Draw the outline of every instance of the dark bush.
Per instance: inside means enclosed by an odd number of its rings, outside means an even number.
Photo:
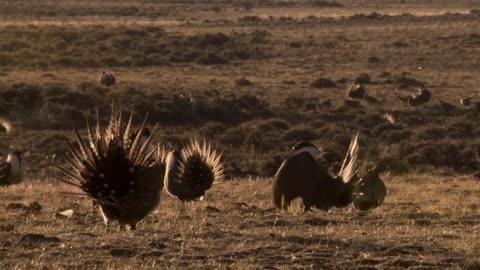
[[[312,140],[316,138],[318,136],[315,131],[312,131],[311,129],[304,127],[294,127],[282,133],[280,137],[283,140],[287,141],[294,142],[302,140]]]
[[[336,88],[337,86],[336,82],[330,79],[321,77],[317,79],[311,83],[311,86],[317,88]]]

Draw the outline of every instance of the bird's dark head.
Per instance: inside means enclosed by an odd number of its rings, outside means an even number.
[[[181,159],[181,151],[177,149],[174,149],[171,151],[173,155],[177,160]]]
[[[18,157],[18,158],[22,158],[21,157],[24,153],[23,151],[19,150],[15,150],[10,153]]]
[[[150,137],[151,135],[151,131],[148,127],[144,127],[141,132],[141,135],[145,137]]]
[[[150,129],[147,127],[143,127],[141,130],[140,128],[136,130],[135,131],[131,136],[130,138],[133,140],[134,140],[139,132],[140,132],[141,137],[146,137],[146,138],[150,137],[151,133]]]

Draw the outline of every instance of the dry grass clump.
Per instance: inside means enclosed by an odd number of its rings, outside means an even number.
[[[148,66],[161,66],[170,63],[198,63],[206,65],[226,64],[230,61],[265,58],[267,54],[263,48],[269,41],[266,33],[256,31],[249,33],[236,33],[229,35],[219,32],[191,35],[168,33],[161,27],[105,26],[100,25],[77,28],[69,28],[57,26],[23,28],[11,27],[0,33],[0,47],[2,51],[0,65],[22,67],[97,67],[108,66],[112,67],[131,66],[143,67]]]
[[[317,88],[336,88],[337,86],[336,82],[331,79],[322,77],[315,80],[311,83],[311,86]]]
[[[308,1],[308,4],[314,7],[344,7],[344,5],[336,1],[317,0],[316,0],[310,0],[312,1]]]
[[[447,143],[420,143],[406,144],[401,147],[401,153],[405,156],[407,161],[411,164],[439,167],[447,167],[459,171],[470,171],[478,167],[478,152],[470,146],[460,143]]]
[[[285,214],[279,213],[271,207],[271,182],[243,179],[214,186],[204,201],[184,207],[178,204],[175,199],[165,196],[157,209],[139,225],[135,234],[106,229],[95,209],[91,208],[91,201],[81,197],[74,201],[68,200],[62,194],[49,192],[60,187],[56,184],[34,181],[2,190],[4,205],[0,210],[4,219],[0,221],[0,236],[5,249],[0,254],[2,267],[9,268],[69,267],[83,269],[91,267],[116,268],[222,268],[232,266],[244,269],[260,267],[265,268],[281,268],[287,265],[300,268],[310,268],[316,265],[344,269],[361,268],[394,268],[403,267],[441,269],[455,268],[472,269],[478,265],[476,247],[477,243],[476,228],[478,221],[476,197],[476,183],[467,179],[447,176],[416,174],[407,174],[400,177],[382,176],[389,189],[385,202],[381,207],[367,214],[361,214],[351,209],[334,209],[329,212],[314,211],[301,215],[294,211]],[[59,213],[69,209],[73,211],[70,218]],[[74,260],[70,258],[73,251],[77,254]],[[458,198],[462,198],[462,204],[457,203]]]

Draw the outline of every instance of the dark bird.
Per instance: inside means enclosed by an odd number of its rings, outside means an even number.
[[[73,194],[90,196],[98,204],[106,226],[110,222],[117,222],[121,229],[128,227],[134,231],[136,224],[150,213],[158,205],[163,184],[164,166],[162,166],[163,158],[151,159],[153,155],[163,156],[159,146],[147,152],[153,133],[141,144],[142,132],[137,132],[135,137],[131,140],[133,111],[131,112],[128,122],[124,126],[121,107],[119,111],[113,103],[109,125],[104,129],[100,129],[98,110],[96,127],[94,132],[87,121],[88,140],[84,141],[76,128],[75,130],[78,147],[75,147],[68,141],[71,155],[65,157],[68,165],[58,167],[62,175],[55,178],[65,183],[78,187],[83,193],[75,193]],[[146,117],[143,123],[139,130],[144,130],[146,123]]]
[[[468,97],[462,97],[460,100],[460,104],[465,107],[469,107],[471,104],[471,99]]]
[[[363,84],[351,84],[347,90],[347,97],[352,98],[358,99],[362,99],[364,98],[366,94],[366,90]]]
[[[203,199],[205,192],[211,188],[214,182],[219,181],[223,176],[223,169],[221,161],[221,155],[207,142],[200,143],[196,140],[194,140],[181,150],[174,150],[169,153],[166,158],[166,170],[164,180],[165,189],[169,195],[177,198],[182,201],[192,201],[198,199]]]
[[[366,211],[370,209],[376,208],[382,204],[387,193],[386,187],[379,175],[386,170],[387,166],[386,162],[382,160],[373,165],[367,172],[365,175],[360,178],[359,182],[361,183],[358,188],[359,196],[354,199],[353,204],[355,208],[362,211]]]
[[[429,90],[425,88],[418,88],[418,90],[417,94],[413,94],[409,96],[403,97],[396,97],[399,99],[403,102],[411,106],[418,106],[426,103],[430,100],[431,96],[431,94]]]
[[[102,71],[102,72],[99,78],[99,83],[103,85],[108,87],[116,84],[116,78],[113,72],[107,71]]]
[[[440,100],[440,104],[443,110],[447,112],[450,111],[455,110],[456,108],[453,104],[446,102],[442,100]]]
[[[20,183],[23,179],[21,159],[22,151],[15,150],[7,155],[5,161],[0,161],[0,186],[4,186],[9,185]],[[5,157],[0,159],[5,160]]]
[[[358,134],[353,137],[341,168],[337,176],[331,175],[326,167],[320,164],[317,159],[318,154],[322,152],[312,144],[303,142],[299,143],[293,148],[291,153],[281,165],[275,176],[273,184],[273,203],[277,209],[287,210],[293,200],[300,197],[303,201],[304,207],[304,211],[308,211],[312,206],[324,210],[328,210],[333,207],[344,207],[351,203],[356,195],[358,182],[355,177],[357,165],[358,151]]]

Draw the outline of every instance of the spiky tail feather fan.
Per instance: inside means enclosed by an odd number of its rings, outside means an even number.
[[[133,110],[125,127],[123,123],[122,109],[118,110],[113,102],[111,117],[107,128],[103,130],[100,127],[98,109],[96,127],[94,132],[87,121],[88,139],[86,143],[75,128],[75,131],[78,147],[74,147],[71,143],[67,141],[72,155],[66,156],[67,166],[57,166],[63,176],[55,177],[63,182],[77,187],[87,195],[91,197],[99,204],[106,223],[111,220],[118,221],[120,225],[129,225],[134,228],[136,223],[142,219],[157,206],[163,183],[162,178],[164,173],[163,158],[152,161],[151,157],[155,152],[160,157],[164,156],[161,149],[157,147],[147,154],[146,150],[151,141],[153,132],[143,144],[140,143],[141,133],[137,134],[133,140],[131,139]],[[140,127],[145,127],[147,116]]]
[[[13,124],[12,126],[11,122],[4,118],[0,118],[0,125],[5,131],[5,133],[11,133],[13,130]]]
[[[171,195],[178,198],[183,201],[189,201],[201,198],[212,185],[223,177],[223,167],[221,161],[221,154],[216,151],[210,144],[206,142],[200,143],[196,140],[192,140],[176,157],[173,152],[166,162],[167,171],[165,177],[165,183],[166,191]]]
[[[348,185],[350,190],[351,190],[353,199],[357,198],[357,197],[362,195],[360,189],[363,184],[362,179],[357,176],[358,172],[358,155],[359,151],[358,138],[359,134],[358,131],[354,137],[353,137],[351,141],[346,155],[339,173],[340,178],[342,179],[344,183]]]

